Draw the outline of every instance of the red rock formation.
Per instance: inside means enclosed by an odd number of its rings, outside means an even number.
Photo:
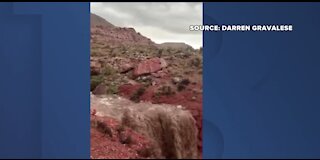
[[[136,66],[133,73],[134,76],[139,76],[141,75],[153,73],[158,71],[167,66],[167,64],[165,60],[161,58],[156,58],[158,57],[154,58],[143,61]]]

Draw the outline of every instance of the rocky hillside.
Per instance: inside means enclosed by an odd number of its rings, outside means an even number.
[[[91,27],[100,26],[112,28],[114,27],[116,27],[101,17],[95,14],[91,13],[90,18],[91,23]]]
[[[112,115],[112,113],[118,113],[114,115],[124,115],[125,111],[120,109],[118,103],[126,102],[129,108],[137,108],[135,104],[143,104],[142,111],[135,110],[129,115],[140,115],[140,116],[130,116],[132,120],[140,124],[146,124],[138,130],[133,127],[127,126],[138,134],[145,135],[144,139],[154,145],[160,150],[155,158],[197,158],[201,157],[202,147],[202,50],[196,50],[184,43],[171,43],[157,44],[148,38],[135,31],[133,28],[125,28],[115,26],[106,21],[99,20],[99,24],[97,18],[93,18],[91,25],[91,89],[92,93],[91,102],[92,100],[91,109],[98,113],[96,116],[112,118],[122,125],[123,119]],[[168,117],[168,123],[176,124],[176,130],[171,130],[169,126],[163,131],[170,135],[175,135],[175,138],[169,141],[183,140],[183,136],[177,133],[189,132],[197,136],[196,140],[186,140],[193,143],[188,144],[190,148],[196,147],[193,152],[181,153],[178,146],[185,143],[183,142],[159,144],[157,136],[145,131],[150,130],[149,117],[145,117],[144,113],[149,113],[149,108],[154,108],[153,104],[164,105],[158,108],[167,108],[172,105],[189,112],[194,122],[185,116],[179,116],[185,120],[179,120],[179,123],[187,123],[182,126],[191,126],[186,128],[181,127],[172,119],[182,113],[179,109],[169,112],[157,109],[154,114]],[[113,95],[126,100],[116,101],[106,101],[105,107],[99,107],[101,99],[92,97],[97,96],[103,97]],[[168,148],[176,149],[174,153],[166,150]],[[108,155],[95,155],[99,157],[108,158]],[[90,141],[96,146],[97,141]],[[104,149],[95,148],[99,151]],[[124,156],[120,158],[131,158]],[[158,123],[152,119],[153,123]],[[187,113],[182,114],[187,116]],[[108,123],[108,121],[103,122]]]
[[[180,50],[178,49],[184,50],[188,50],[192,51],[193,49],[191,46],[185,43],[170,42],[167,42],[163,43],[156,45],[160,48],[164,49],[168,49],[172,48],[170,49],[175,49]]]
[[[111,47],[108,49],[120,48],[120,49],[124,48],[128,45],[132,47],[137,46],[150,46],[148,47],[156,46],[156,44],[148,38],[142,35],[138,32],[136,32],[134,28],[131,28],[117,27],[113,25],[109,22],[98,16],[93,14],[91,14],[91,26],[91,40],[92,44],[107,47]]]

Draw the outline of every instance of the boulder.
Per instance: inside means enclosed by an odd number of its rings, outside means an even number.
[[[161,71],[163,70],[156,72],[155,73],[151,73],[152,76],[156,78],[162,78],[168,75],[166,74],[168,73]]]
[[[124,63],[118,68],[120,69],[120,73],[125,73],[133,69],[135,67],[130,63]]]
[[[92,93],[95,95],[102,95],[107,93],[107,87],[105,85],[101,84],[99,84],[93,91]]]
[[[140,76],[146,74],[150,74],[158,71],[167,66],[167,65],[166,61],[162,58],[160,58],[156,57],[151,59],[145,60],[141,62],[134,68],[133,75],[136,76]]]
[[[156,58],[159,59],[161,67],[163,68],[167,67],[168,64],[167,63],[165,60],[166,59],[160,58]]]

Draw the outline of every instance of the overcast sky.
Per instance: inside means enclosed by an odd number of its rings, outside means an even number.
[[[117,26],[122,27],[133,27],[138,32],[152,40],[157,43],[170,42],[183,42],[189,44],[195,48],[199,48],[202,44],[202,32],[189,31],[189,25],[195,25],[202,24],[202,3],[164,3],[166,2],[158,3],[149,3],[145,2],[137,3],[105,2],[91,2],[91,12],[96,14],[104,18],[111,23]]]

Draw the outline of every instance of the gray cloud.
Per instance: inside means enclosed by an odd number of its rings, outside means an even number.
[[[184,42],[191,45],[196,48],[202,46],[202,32],[189,32],[189,25],[202,24],[202,3],[157,3],[159,2],[149,3],[146,2],[142,3],[137,3],[95,2],[91,4],[91,12],[96,14],[104,18],[108,21],[117,26],[124,27],[132,27],[142,34],[149,38],[158,43],[169,42]]]

